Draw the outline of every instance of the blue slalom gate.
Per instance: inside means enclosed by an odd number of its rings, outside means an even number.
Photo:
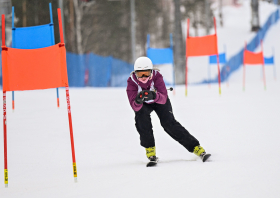
[[[265,66],[273,66],[273,70],[275,81],[276,79],[276,67],[274,59],[274,48],[272,48],[272,56],[270,57],[264,57],[264,62]]]
[[[170,47],[168,48],[151,48],[150,45],[150,36],[148,33],[147,38],[147,57],[151,59],[151,60],[154,65],[158,65],[171,64],[172,70],[171,72],[166,71],[166,75],[163,76],[167,77],[167,79],[164,79],[167,86],[168,85],[172,85],[174,89],[175,87],[175,73],[174,64],[173,49],[173,45],[172,34],[170,34]],[[171,77],[168,78],[168,76],[170,76],[169,73],[171,74]]]
[[[210,86],[211,70],[211,66],[213,65],[217,65],[217,55],[213,55],[209,56],[208,72],[208,83]],[[224,45],[224,53],[220,53],[219,56],[219,63],[222,64],[226,64],[227,61],[226,56],[226,48]]]
[[[35,49],[47,47],[54,45],[55,45],[54,30],[53,20],[52,9],[52,5],[50,2],[49,4],[50,20],[49,24],[35,26],[25,27],[15,27],[14,24],[14,7],[12,7],[12,46],[13,48],[24,49]],[[58,88],[56,88],[57,98],[57,104],[59,108],[59,95]],[[13,110],[14,108],[14,90],[12,93],[12,100]]]

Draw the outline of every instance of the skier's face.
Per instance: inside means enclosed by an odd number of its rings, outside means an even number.
[[[150,77],[148,77],[144,76],[140,78],[144,81],[148,78]]]

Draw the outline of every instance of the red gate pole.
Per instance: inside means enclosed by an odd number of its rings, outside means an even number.
[[[5,187],[8,187],[8,171],[7,154],[7,128],[6,106],[6,90],[5,92],[3,88],[3,129],[4,147],[4,179]],[[8,62],[4,60],[6,58],[6,54],[5,53],[5,58],[3,58],[3,51],[7,50],[5,43],[5,16],[3,13],[2,18],[2,60],[3,66]]]
[[[187,49],[188,51],[187,47],[187,43],[189,36],[189,18],[187,21],[187,31],[186,46],[186,61],[185,76],[185,96],[187,96],[187,92],[188,78],[188,60]]]
[[[4,179],[5,187],[8,187],[8,171],[7,154],[7,124],[6,126],[7,122],[6,109],[6,91],[3,91],[3,127],[4,133],[3,131],[4,135],[3,133],[4,139]]]
[[[73,131],[72,122],[71,109],[70,102],[69,87],[67,87],[69,86],[65,87],[66,91],[67,108],[68,114],[69,125],[70,133],[71,145],[72,153],[73,169],[74,181],[77,182],[77,173],[76,162],[75,153],[74,140]]]
[[[266,84],[265,73],[264,60],[264,56],[262,60],[263,60],[262,68],[263,66],[263,76],[264,86],[265,91],[266,89]],[[261,46],[262,56],[263,54],[263,42],[261,39]]]
[[[73,167],[74,181],[77,182],[77,174],[76,161],[75,154],[74,139],[73,132],[72,121],[71,110],[70,101],[69,86],[67,86],[65,87],[66,91],[67,109],[68,113],[69,126],[70,134],[71,143],[72,155]],[[60,34],[60,42],[63,46],[64,45],[64,41],[62,25],[61,12],[60,8],[57,9],[58,15],[59,26]]]
[[[221,79],[220,74],[219,59],[218,44],[217,34],[216,25],[216,20],[214,16],[214,21],[215,33],[216,43],[216,47],[217,53],[216,51],[217,56],[217,60],[218,74],[219,91],[220,96],[221,94]]]
[[[7,124],[6,126],[7,122],[6,107],[6,91],[3,91],[3,127],[4,133],[3,131],[4,135],[3,133],[4,139],[4,179],[5,187],[8,187],[8,169],[7,152]]]

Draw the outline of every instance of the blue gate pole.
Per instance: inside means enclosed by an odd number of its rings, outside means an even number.
[[[49,3],[50,20],[50,26],[53,26],[53,18],[52,9],[52,5],[53,4]],[[57,105],[58,109],[60,107],[59,98],[59,92],[58,88],[56,88],[57,98]],[[51,35],[52,39],[51,37],[52,42],[52,45],[55,45],[54,36],[53,28],[50,30],[52,31]]]
[[[227,55],[226,50],[226,46],[224,43],[224,47],[225,59],[225,67],[227,67]],[[229,86],[229,77],[227,76],[226,82],[227,80],[227,86]]]
[[[272,53],[273,61],[274,75],[274,79],[276,80],[277,79],[276,76],[276,67],[274,57],[274,47],[272,47]]]
[[[208,63],[208,85],[210,89],[211,85],[210,80],[211,72],[211,65],[210,64],[212,63]]]
[[[150,34],[147,34],[147,48],[150,48]]]
[[[12,30],[13,30],[14,30],[14,5],[12,8]],[[15,107],[14,102],[14,91],[12,91],[12,109],[14,110]],[[14,43],[13,38],[15,38],[15,34],[14,36],[15,33],[12,31],[12,47],[14,48],[15,47],[14,45],[15,41]]]

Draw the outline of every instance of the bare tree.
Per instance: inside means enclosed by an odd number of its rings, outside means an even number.
[[[138,55],[143,55],[147,53],[145,51],[146,49],[147,34],[152,34],[152,36],[156,36],[157,34],[157,24],[159,16],[158,11],[159,13],[159,1],[153,0],[143,0],[139,1],[136,1],[136,19],[137,45],[138,45],[140,50],[139,49]]]
[[[223,26],[223,15],[222,11],[223,5],[223,0],[219,0],[219,12],[220,24],[222,28]]]
[[[183,13],[183,20],[188,17],[190,20],[190,28],[194,29],[195,31],[195,36],[201,36],[203,35],[198,35],[198,30],[201,29],[205,29],[205,34],[209,34],[211,27],[213,27],[213,22],[212,17],[213,19],[213,13],[211,9],[211,1],[209,0],[181,0],[182,2],[182,6],[184,6],[187,11],[188,12]]]
[[[251,7],[252,13],[251,28],[252,31],[256,31],[260,29],[259,20],[259,4],[258,0],[251,0]]]
[[[210,16],[210,9],[209,0],[205,0],[204,5],[205,3],[205,17],[204,15],[205,20],[205,24],[206,34],[208,35],[210,32],[210,26],[211,28],[210,23],[210,19],[211,21]]]
[[[175,75],[176,83],[179,84],[183,84],[185,81],[185,53],[183,42],[182,28],[181,23],[182,20],[181,15],[181,11],[180,9],[181,5],[180,0],[174,0],[175,10],[175,24],[174,29],[175,27],[174,34],[174,50],[175,70]]]
[[[3,14],[5,14],[5,19],[6,35],[6,46],[8,46],[10,45],[12,40],[11,33],[11,18],[12,20],[11,13],[11,6],[12,8],[11,0],[0,0],[0,17]],[[1,29],[2,31],[2,19],[0,22]],[[2,33],[0,37],[1,39],[0,43],[1,41],[2,43]]]
[[[87,40],[89,33],[93,30],[89,27],[83,27],[82,25],[82,21],[84,14],[87,14],[94,5],[95,3],[95,1],[87,2],[75,0],[73,0],[73,4],[75,13],[75,27],[76,45],[76,50],[75,50],[78,54],[82,54],[85,53],[86,46],[86,42],[83,42],[83,40]]]
[[[104,56],[112,56],[123,60],[129,62],[131,61],[131,42],[130,5],[130,0],[63,0],[65,36],[67,51],[81,54],[89,52]],[[173,33],[175,39],[174,41],[176,66],[181,67],[178,71],[177,76],[182,76],[180,82],[183,82],[184,75],[185,55],[184,41],[182,34],[181,21],[187,17],[191,17],[191,21],[195,21],[194,26],[199,27],[204,25],[203,14],[204,0],[136,0],[135,4],[136,20],[135,18],[137,56],[146,55],[146,44],[147,34],[151,34],[151,44],[154,47],[167,47],[169,44],[169,33]],[[49,16],[48,3],[51,2],[53,6],[53,14],[56,43],[59,41],[59,31],[57,19],[57,14],[58,0],[25,0],[26,4],[26,26],[39,25],[49,23]],[[15,8],[15,13],[19,20],[16,27],[22,27],[24,18],[23,1],[15,0],[11,0]],[[181,13],[182,6],[185,6],[187,13]],[[174,12],[176,2],[176,11]],[[180,54],[178,59],[177,54]],[[174,22],[176,17],[176,24]]]

